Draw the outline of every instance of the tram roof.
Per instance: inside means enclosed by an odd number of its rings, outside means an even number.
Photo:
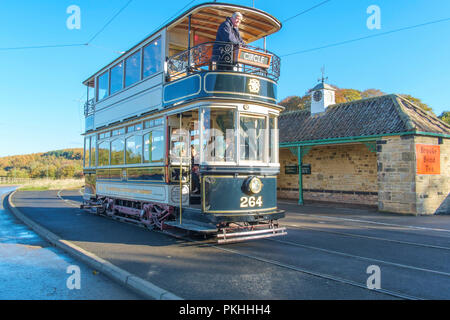
[[[239,27],[242,38],[247,44],[279,31],[282,26],[281,22],[271,15],[261,10],[244,6],[232,4],[214,2],[210,2],[197,5],[189,9],[157,30],[117,58],[84,81],[83,84],[88,85],[93,85],[92,79],[100,72],[119,61],[165,28],[169,30],[175,29],[188,30],[188,16],[191,15],[191,29],[197,34],[214,41],[216,37],[217,30],[221,23],[225,21],[226,17],[231,17],[234,12],[238,11],[242,13],[243,19]]]

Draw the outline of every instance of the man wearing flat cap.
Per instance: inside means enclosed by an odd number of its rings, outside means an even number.
[[[212,56],[212,61],[217,63],[218,70],[233,70],[233,61],[234,51],[238,50],[239,46],[245,46],[245,43],[242,38],[239,31],[239,26],[243,18],[242,14],[239,12],[235,12],[231,17],[227,17],[225,21],[219,26],[216,37],[216,43],[214,44]],[[231,43],[233,46],[234,50],[231,49]]]

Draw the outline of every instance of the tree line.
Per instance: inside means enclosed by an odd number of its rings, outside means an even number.
[[[67,149],[48,152],[4,157],[0,158],[0,177],[25,178],[45,178],[54,179],[77,178],[83,178],[83,149],[79,148],[77,149]]]

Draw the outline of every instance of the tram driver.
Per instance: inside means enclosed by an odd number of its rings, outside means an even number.
[[[216,64],[218,70],[233,70],[234,64],[234,59],[235,51],[237,51],[240,46],[245,46],[246,44],[242,38],[239,31],[239,26],[243,19],[243,15],[239,12],[235,12],[231,17],[227,17],[225,21],[219,26],[216,36],[216,41],[213,48],[212,57],[212,62]],[[231,43],[233,46],[233,51],[223,42]]]

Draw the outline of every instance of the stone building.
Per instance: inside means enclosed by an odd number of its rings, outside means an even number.
[[[313,200],[361,204],[377,206],[380,211],[408,214],[425,214],[450,213],[450,126],[411,103],[398,95],[387,95],[338,104],[334,103],[334,89],[323,82],[311,90],[311,110],[285,112],[279,117],[280,139],[280,157],[281,171],[278,181],[278,198],[297,199],[301,205],[304,200]]]

